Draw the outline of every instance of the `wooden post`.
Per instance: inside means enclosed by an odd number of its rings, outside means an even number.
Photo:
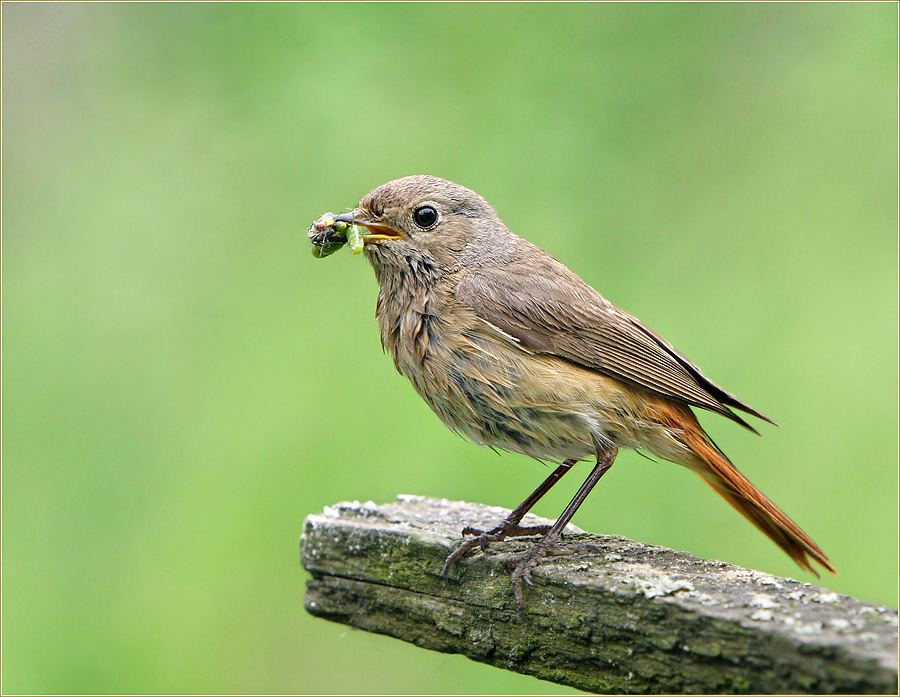
[[[602,550],[598,553],[564,556],[545,561],[532,572],[536,587],[525,587],[526,622],[516,612],[505,558],[534,542],[521,538],[494,545],[487,554],[476,552],[457,564],[448,583],[441,580],[442,561],[459,543],[463,526],[490,528],[509,512],[496,507],[403,495],[389,505],[342,503],[307,518],[301,544],[302,564],[311,574],[304,605],[312,615],[399,638],[432,650],[463,654],[471,659],[595,693],[897,693],[897,610],[867,603],[811,585],[612,536],[588,535],[570,525],[565,540],[589,542]],[[547,524],[546,520],[528,515],[523,524]]]

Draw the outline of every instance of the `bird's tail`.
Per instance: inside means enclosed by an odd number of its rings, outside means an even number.
[[[815,561],[830,572],[836,573],[834,566],[827,556],[809,536],[746,478],[736,468],[708,437],[692,413],[688,412],[691,423],[684,423],[684,418],[680,419],[679,438],[697,456],[694,461],[686,464],[692,469],[732,506],[779,546],[802,567],[819,576],[809,561]]]

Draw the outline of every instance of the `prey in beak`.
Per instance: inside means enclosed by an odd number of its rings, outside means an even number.
[[[363,210],[357,209],[348,213],[332,216],[336,222],[362,226],[369,232],[361,234],[365,243],[383,240],[401,239],[401,234],[392,228],[372,219]]]
[[[313,257],[322,258],[330,255],[347,245],[355,255],[361,253],[366,243],[377,242],[383,240],[393,240],[402,238],[401,234],[392,228],[370,218],[364,211],[358,209],[351,212],[338,215],[327,213],[322,216],[310,226],[308,233],[312,246]]]

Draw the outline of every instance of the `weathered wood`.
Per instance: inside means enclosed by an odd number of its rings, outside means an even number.
[[[302,564],[311,574],[304,604],[313,615],[409,641],[424,648],[467,655],[471,659],[595,693],[897,693],[897,611],[844,596],[811,585],[612,536],[587,535],[570,525],[565,539],[591,542],[601,553],[565,556],[544,562],[533,573],[536,588],[525,587],[527,622],[516,613],[508,570],[502,560],[533,543],[527,539],[507,541],[460,561],[447,584],[441,578],[442,561],[460,541],[460,530],[467,525],[490,528],[509,512],[500,508],[402,495],[394,504],[342,503],[307,518],[301,545]],[[549,522],[529,515],[524,524]]]

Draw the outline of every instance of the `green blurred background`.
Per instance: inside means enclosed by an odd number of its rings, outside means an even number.
[[[512,229],[550,251],[612,300],[659,331],[722,385],[781,422],[756,438],[718,416],[703,421],[742,470],[828,551],[842,575],[821,580],[830,589],[879,603],[897,604],[897,185],[897,8],[895,4],[462,4],[3,4],[3,24],[3,536],[3,692],[569,693],[565,688],[310,618],[305,613],[297,544],[305,515],[342,500],[387,502],[403,492],[515,506],[547,472],[519,454],[498,457],[449,433],[382,354],[374,317],[376,282],[362,257],[311,258],[305,228],[325,210],[346,210],[371,188],[402,175],[431,172],[484,194]],[[816,582],[686,470],[625,453],[573,521],[580,526]],[[555,518],[588,471],[586,465],[536,508]]]

